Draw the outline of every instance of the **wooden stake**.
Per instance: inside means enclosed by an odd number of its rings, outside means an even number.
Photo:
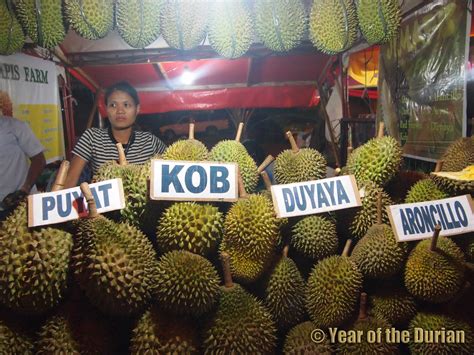
[[[349,251],[351,247],[352,241],[352,239],[348,239],[345,244],[344,249],[341,256],[348,257],[349,255]]]
[[[285,245],[282,252],[283,257],[287,258],[288,256],[289,249],[289,245]]]
[[[358,320],[364,320],[368,318],[367,309],[367,293],[363,292],[360,295],[360,303]]]
[[[121,143],[117,143],[116,146],[118,150],[119,161],[119,165],[124,166],[122,165],[127,165],[127,161],[125,155],[125,153],[123,147]]]
[[[70,167],[69,161],[65,160],[64,159],[61,164],[57,174],[53,185],[51,191],[58,191],[63,189],[64,187],[64,183],[66,179],[68,173],[69,165]]]
[[[382,224],[382,192],[380,191],[378,192],[377,201],[377,224],[380,225]]]
[[[434,229],[434,232],[431,240],[430,251],[436,251],[437,247],[437,243],[438,239],[441,229],[441,228],[440,224],[437,224]]]
[[[233,282],[230,269],[230,255],[226,252],[222,252],[221,255],[221,260],[223,269],[224,279],[224,283],[226,288],[232,288],[233,286]]]
[[[94,101],[93,106],[89,114],[86,126],[87,130],[88,129],[92,127],[94,117],[97,111],[100,98],[101,94],[101,89],[97,89]]]
[[[192,121],[192,123],[190,123],[189,128],[189,139],[194,139],[195,135],[194,137],[195,129],[195,125]]]
[[[380,138],[384,136],[384,122],[380,122],[379,125],[377,135],[377,136],[375,137]]]
[[[248,195],[245,189],[245,188],[241,174],[239,169],[238,176],[238,181],[239,197],[242,198],[248,198]]]
[[[292,131],[288,131],[287,133],[286,131],[286,136],[287,136],[290,142],[293,153],[298,153],[299,151],[299,147],[298,147],[296,142],[291,132]]]
[[[91,191],[87,182],[83,182],[80,186],[83,195],[87,202],[89,211],[89,218],[93,218],[97,216],[98,216],[97,207],[96,208],[96,203],[93,196]]]
[[[272,155],[268,155],[265,159],[260,165],[257,170],[259,174],[266,169],[266,167],[272,163],[275,159]]]
[[[433,172],[440,172],[442,169],[444,162],[444,160],[439,160],[436,162],[435,171]]]
[[[240,142],[241,137],[243,130],[244,123],[242,122],[240,122],[238,126],[237,132],[236,135],[235,141]]]
[[[263,171],[259,174],[261,175],[264,182],[265,186],[268,191],[271,191],[271,188],[272,184],[270,179],[266,171]]]

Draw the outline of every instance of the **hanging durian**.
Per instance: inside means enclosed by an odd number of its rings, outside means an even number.
[[[142,48],[146,47],[155,41],[160,36],[160,29],[161,9],[163,4],[163,0],[117,0],[116,5],[116,14],[117,28],[120,35],[130,47],[138,48]]]
[[[244,1],[240,0],[232,1],[218,1],[214,2],[209,15],[209,22],[208,37],[211,47],[220,55],[227,58],[237,58],[245,54],[252,44],[252,32],[253,22],[250,11]]]
[[[22,29],[20,24],[13,11],[10,0],[0,0],[0,55],[10,55],[21,50],[25,41],[25,37]]]
[[[299,0],[287,1],[289,0],[275,0],[271,1],[265,0],[257,0],[255,3],[255,30],[265,46],[274,51],[282,52],[289,51],[299,45],[303,39],[306,27],[306,15],[303,1]]]
[[[64,39],[66,35],[66,29],[64,23],[62,2],[57,0],[17,0],[15,3],[18,18],[25,32],[32,41],[42,47],[47,48],[53,48],[61,43]]]
[[[375,2],[372,0],[359,0],[356,2],[357,8],[357,16],[360,30],[367,41],[370,45],[386,43],[396,37],[399,29],[401,18],[400,6],[398,0],[379,0]]]
[[[114,0],[65,0],[64,7],[65,15],[73,30],[77,32],[83,38],[91,40],[96,40],[105,37],[114,25]]]

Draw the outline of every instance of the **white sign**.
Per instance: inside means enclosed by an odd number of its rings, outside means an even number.
[[[54,192],[35,194],[28,196],[28,226],[32,227],[60,223],[84,217],[88,215],[88,208],[86,200],[83,197],[80,187],[75,187]],[[95,200],[98,212],[101,213],[122,209],[125,207],[122,179],[114,179],[91,184],[89,186]]]
[[[434,233],[434,228],[437,223],[441,226],[440,236],[447,236],[471,232],[474,231],[474,210],[472,198],[469,194],[461,196],[426,202],[414,203],[388,206],[387,209],[392,228],[399,242],[403,242],[431,238]]]
[[[350,175],[312,181],[280,185],[273,185],[271,188],[273,202],[278,218],[290,217],[313,214],[361,206],[359,193],[354,176]]]
[[[238,167],[236,163],[195,162],[159,160],[152,160],[152,166],[151,179],[150,198],[154,200],[193,200],[216,201],[236,201],[238,198]]]

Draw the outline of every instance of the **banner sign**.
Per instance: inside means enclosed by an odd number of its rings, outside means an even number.
[[[238,166],[234,163],[192,162],[160,160],[152,160],[152,165],[150,195],[151,200],[168,200],[227,201],[232,202],[238,200]]]
[[[33,227],[52,224],[61,223],[87,216],[88,212],[87,202],[83,197],[80,187],[76,187],[53,192],[28,195],[28,226]],[[125,208],[125,202],[122,181],[121,179],[113,179],[91,184],[89,186],[96,203],[98,213],[102,213]]]
[[[361,202],[359,192],[353,175],[343,176],[291,184],[273,185],[271,188],[273,203],[278,218],[282,218],[313,214],[361,206]]]
[[[59,101],[59,92],[56,66],[53,62],[18,53],[10,56],[0,56],[0,114],[13,117],[27,122],[45,149],[44,153],[48,163],[54,161],[63,159],[65,155],[64,140],[61,111]]]
[[[385,120],[385,125],[390,135],[398,139],[402,146],[404,155],[431,161],[439,159],[448,146],[457,139],[466,134],[466,85],[465,74],[469,48],[469,35],[471,14],[466,0],[434,0],[402,21],[399,36],[380,48],[379,81],[378,119]]]
[[[470,195],[464,195],[456,197],[426,202],[405,204],[388,206],[387,209],[392,228],[396,237],[399,242],[404,242],[429,238],[433,236],[435,224],[440,224],[441,227],[440,236],[448,236],[466,233],[474,231],[474,208],[473,201]]]

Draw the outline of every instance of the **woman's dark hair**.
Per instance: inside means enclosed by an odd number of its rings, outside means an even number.
[[[105,96],[105,103],[107,106],[108,99],[111,94],[116,91],[121,91],[126,93],[130,95],[134,101],[135,105],[139,105],[140,103],[139,99],[138,94],[134,87],[127,82],[125,81],[121,81],[110,86],[106,89]]]

